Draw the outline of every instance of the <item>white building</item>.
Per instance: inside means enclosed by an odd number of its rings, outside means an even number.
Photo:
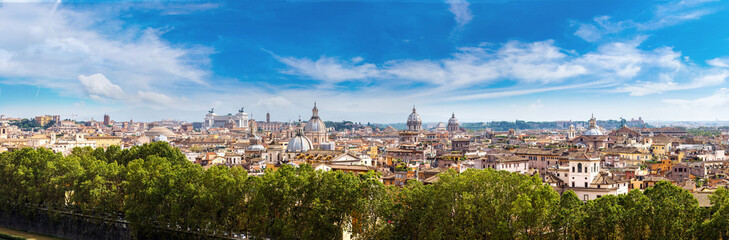
[[[497,170],[502,170],[511,172],[515,172],[525,174],[529,171],[529,159],[520,156],[508,155],[490,154],[483,157],[473,160],[473,168],[478,169],[484,169],[489,168]]]
[[[51,150],[57,153],[62,153],[64,156],[70,154],[73,148],[79,147],[84,148],[82,147],[87,147],[96,148],[96,142],[85,139],[85,135],[81,134],[76,134],[73,140],[55,140],[55,136],[52,141]]]
[[[696,156],[701,159],[703,160],[701,161],[725,161],[727,158],[725,154],[725,150],[717,150],[710,153],[698,155]]]
[[[249,126],[249,115],[241,108],[236,115],[229,114],[227,115],[219,115],[214,113],[214,109],[211,109],[205,118],[203,124],[203,128],[207,129],[214,128],[240,128],[247,129]]]
[[[600,158],[588,156],[583,153],[570,154],[567,158],[567,164],[563,164],[556,168],[550,168],[544,177],[546,182],[556,190],[561,193],[571,190],[574,191],[579,198],[584,201],[591,200],[607,195],[613,195],[626,194],[628,191],[628,184],[629,180],[617,180],[613,178],[612,174],[606,171],[602,171],[600,164]]]

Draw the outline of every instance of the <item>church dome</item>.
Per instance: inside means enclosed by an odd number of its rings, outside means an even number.
[[[422,122],[420,117],[417,113],[415,107],[413,107],[413,111],[412,112],[409,116],[407,121],[408,131],[421,131],[422,129]]]
[[[251,145],[246,148],[247,151],[264,151],[265,149],[265,147],[263,145],[259,144],[253,144],[255,145]]]
[[[452,116],[449,120],[448,123],[449,124],[458,124],[458,119],[456,118],[454,112]]]
[[[597,125],[597,120],[595,119],[594,114],[588,122],[588,130],[584,131],[582,135],[593,136],[605,135],[599,129]]]
[[[413,108],[413,111],[409,116],[407,121],[410,122],[421,122],[421,119],[419,115],[415,110],[415,108]]]
[[[605,135],[599,129],[595,128],[592,129],[589,129],[583,132],[582,135],[593,136]]]
[[[312,117],[307,123],[304,128],[304,131],[309,132],[325,132],[326,130],[326,126],[325,124],[320,118],[316,117]]]
[[[158,126],[159,127],[154,127],[146,131],[145,134],[146,136],[155,137],[161,135],[166,136],[164,137],[170,138],[177,137],[175,136],[177,135],[167,128],[166,127]]]
[[[287,147],[286,151],[289,152],[305,152],[313,148],[312,142],[308,138],[304,136],[299,132],[297,132],[297,135],[290,140]]]
[[[444,123],[440,122],[436,125],[436,128],[446,128],[446,125]]]
[[[260,143],[262,139],[258,136],[254,135],[251,142],[251,146],[250,144],[246,149],[248,151],[264,151],[265,149],[266,148],[262,145]]]
[[[318,109],[316,106],[316,102],[313,109],[312,110],[312,116],[310,120],[308,121],[304,127],[304,131],[307,132],[326,132],[326,126],[323,120],[320,119],[318,113]]]

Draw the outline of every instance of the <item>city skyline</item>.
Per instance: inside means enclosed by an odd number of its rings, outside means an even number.
[[[728,120],[729,91],[726,82],[729,72],[729,33],[716,31],[729,23],[726,4],[718,1],[678,1],[656,2],[613,1],[540,1],[528,2],[451,0],[445,1],[345,1],[257,2],[249,1],[197,2],[26,1],[4,0],[0,9],[0,61],[0,113],[13,118],[55,114],[80,120],[99,119],[106,113],[116,120],[151,121],[168,118],[193,122],[201,121],[210,107],[225,115],[243,107],[259,121],[269,112],[275,121],[294,121],[308,116],[315,100],[325,121],[404,122],[414,104],[425,122],[445,122],[453,111],[462,122],[526,120],[530,121],[587,120],[593,112],[598,119],[642,118],[647,121]]]

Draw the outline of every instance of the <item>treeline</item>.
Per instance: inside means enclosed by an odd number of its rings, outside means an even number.
[[[55,124],[55,121],[51,121],[45,125],[41,125],[34,120],[32,119],[25,119],[24,117],[24,119],[13,121],[11,121],[9,125],[16,126],[19,128],[24,131],[28,131],[40,129],[46,129]]]
[[[141,232],[156,227],[162,227],[222,236],[235,234],[253,238],[288,239],[341,239],[345,230],[359,239],[729,239],[729,191],[720,188],[711,198],[713,208],[701,208],[690,193],[667,182],[662,182],[644,192],[635,190],[626,195],[604,197],[584,203],[572,192],[560,195],[535,176],[491,170],[470,170],[460,174],[451,171],[441,174],[438,182],[429,186],[414,182],[403,188],[383,186],[375,173],[359,174],[314,171],[308,164],[297,168],[285,165],[260,177],[247,175],[243,169],[218,166],[206,169],[190,163],[178,150],[161,141],[125,150],[113,147],[106,149],[77,148],[67,158],[45,149],[25,149],[0,154],[0,208],[42,208],[70,210],[90,215],[127,219],[136,231]]]
[[[705,127],[701,127],[697,128],[692,128],[686,129],[688,135],[695,136],[702,136],[707,137],[718,136],[722,134],[722,132],[719,128]]]
[[[540,122],[517,120],[515,121],[503,121],[479,122],[461,123],[461,126],[466,129],[475,131],[487,128],[489,128],[493,131],[508,131],[509,129],[522,130],[545,129],[567,129],[570,125],[564,125],[561,121],[560,123],[552,121],[544,121]],[[607,120],[603,121],[597,121],[597,125],[606,129],[616,129],[622,126],[620,121],[616,120]],[[652,127],[652,126],[645,124],[640,124],[632,122],[626,122],[627,127],[635,128]],[[572,124],[577,125],[587,126],[589,122],[583,121],[573,121]]]

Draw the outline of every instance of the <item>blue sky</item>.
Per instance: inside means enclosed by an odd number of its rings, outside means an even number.
[[[148,121],[168,118],[199,122],[210,107],[223,114],[243,107],[258,120],[270,112],[273,120],[288,121],[309,117],[314,100],[325,120],[350,120],[366,122],[403,122],[414,104],[425,122],[446,121],[454,111],[461,121],[526,120],[586,120],[592,113],[603,119],[642,117],[647,120],[729,120],[727,79],[729,72],[729,5],[720,1],[693,0],[677,1],[481,1],[469,0],[417,1],[242,1],[64,1],[0,0],[0,115],[26,117],[43,114],[78,115],[78,120],[99,119],[106,113],[116,120]]]

